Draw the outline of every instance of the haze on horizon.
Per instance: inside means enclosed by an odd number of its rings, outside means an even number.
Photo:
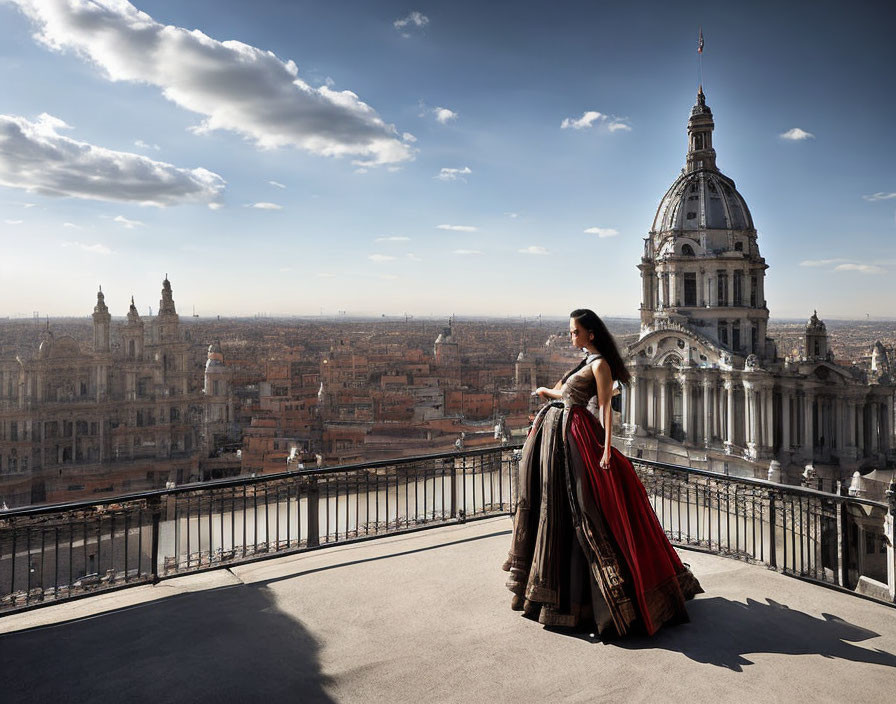
[[[867,3],[861,12],[829,1],[800,7],[768,2],[737,6],[695,2],[686,13],[658,1],[623,8],[576,1],[559,8],[543,3],[363,4],[234,2],[3,0],[0,4],[0,59],[7,85],[0,106],[1,316],[85,316],[101,284],[112,315],[122,316],[133,294],[141,314],[157,306],[162,279],[167,271],[181,315],[334,315],[562,317],[573,307],[590,306],[609,317],[637,317],[641,284],[636,266],[657,205],[684,163],[687,117],[697,86],[696,27],[704,31],[703,85],[716,122],[714,138],[720,169],[734,179],[752,211],[767,264],[766,296],[773,319],[806,319],[815,308],[823,319],[893,318],[896,214],[892,78],[896,49],[888,35],[896,13],[891,3]]]

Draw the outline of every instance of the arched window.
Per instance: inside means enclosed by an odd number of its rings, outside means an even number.
[[[691,245],[687,244],[684,244],[681,249],[682,256],[695,256],[695,253]]]
[[[135,341],[132,339],[128,341],[128,356],[131,360],[135,358]]]

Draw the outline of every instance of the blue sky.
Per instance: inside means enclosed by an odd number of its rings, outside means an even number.
[[[766,296],[773,317],[896,316],[896,200],[893,3],[672,3],[332,2],[193,0],[189,3],[55,0],[0,0],[0,241],[1,315],[89,314],[97,284],[102,284],[112,314],[123,316],[132,293],[142,313],[157,306],[161,279],[168,272],[181,313],[220,314],[392,314],[561,315],[585,305],[607,315],[636,317],[640,292],[637,264],[659,200],[684,165],[686,120],[696,93],[696,27],[705,31],[703,81],[715,121],[719,169],[734,179],[751,209],[767,263]]]

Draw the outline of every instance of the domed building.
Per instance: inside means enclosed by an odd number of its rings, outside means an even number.
[[[812,464],[818,477],[836,482],[860,468],[893,463],[893,388],[887,376],[875,375],[872,384],[860,370],[836,365],[829,350],[825,325],[814,312],[805,329],[804,353],[799,359],[779,359],[774,341],[767,337],[769,313],[764,294],[766,263],[760,253],[753,217],[735,182],[718,169],[712,140],[715,123],[701,86],[687,124],[688,147],[685,167],[660,201],[638,266],[642,281],[640,339],[627,350],[633,380],[625,393],[623,420],[626,451],[634,455],[747,476],[797,481],[806,464]]]

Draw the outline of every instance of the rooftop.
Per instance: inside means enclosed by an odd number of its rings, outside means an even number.
[[[874,701],[891,688],[896,677],[896,609],[802,581],[758,566],[690,550],[680,551],[707,592],[688,605],[692,623],[664,629],[652,639],[640,636],[603,644],[588,635],[546,629],[510,610],[501,564],[509,544],[511,520],[505,516],[323,549],[173,579],[0,617],[0,674],[5,702],[66,701],[229,701],[376,702],[725,701],[727,692],[752,701]]]

